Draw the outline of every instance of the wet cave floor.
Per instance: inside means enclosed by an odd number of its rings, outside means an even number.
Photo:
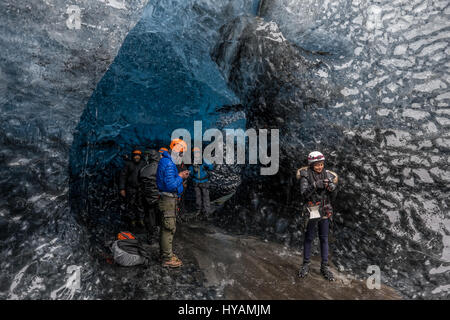
[[[359,280],[351,275],[340,272],[331,264],[331,268],[336,278],[335,282],[326,281],[320,274],[320,258],[313,256],[309,275],[304,280],[297,277],[302,259],[301,252],[293,248],[288,248],[280,244],[245,235],[232,235],[208,222],[198,221],[178,223],[174,241],[174,252],[185,263],[182,267],[174,269],[163,268],[158,261],[159,244],[155,242],[150,246],[150,250],[155,258],[147,268],[137,267],[128,268],[111,265],[111,272],[123,274],[124,282],[133,283],[133,277],[143,279],[146,273],[159,273],[161,280],[156,284],[161,286],[160,290],[154,287],[152,292],[160,292],[150,296],[135,291],[130,298],[135,299],[179,299],[187,296],[177,296],[177,290],[183,291],[183,283],[190,283],[191,299],[206,299],[293,300],[304,300],[343,299],[347,300],[366,299],[372,300],[385,299],[403,299],[394,289],[382,284],[380,289],[369,289],[366,284],[366,280]],[[173,290],[166,290],[169,286]]]

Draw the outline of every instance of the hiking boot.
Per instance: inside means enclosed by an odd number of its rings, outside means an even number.
[[[169,260],[164,261],[162,265],[164,267],[176,268],[182,266],[182,262],[179,258],[174,255],[173,255],[171,259]]]
[[[330,271],[328,265],[324,264],[322,264],[320,270],[322,274],[325,279],[331,281],[335,281],[333,273]]]
[[[308,275],[309,271],[310,264],[308,263],[304,263],[301,268],[299,272],[299,276],[300,278],[304,278]]]

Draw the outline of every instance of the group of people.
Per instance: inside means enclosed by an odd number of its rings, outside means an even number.
[[[174,268],[182,266],[182,262],[173,252],[172,245],[176,227],[177,216],[184,202],[183,197],[187,185],[186,180],[192,176],[196,197],[196,211],[195,216],[201,216],[202,210],[207,217],[211,212],[209,194],[209,173],[213,168],[213,164],[202,158],[201,149],[193,148],[194,165],[187,166],[174,159],[182,159],[183,153],[188,152],[186,143],[180,139],[173,139],[169,148],[162,148],[158,151],[154,150],[146,151],[143,156],[141,150],[134,150],[132,154],[132,160],[127,162],[121,173],[120,180],[120,194],[127,199],[127,211],[135,215],[130,217],[132,226],[140,225],[147,228],[150,238],[154,236],[156,226],[160,224],[160,253],[163,266]],[[318,228],[321,256],[321,272],[325,279],[333,281],[334,277],[328,266],[328,235],[333,209],[331,203],[332,197],[337,188],[338,177],[336,173],[325,169],[325,157],[321,152],[315,151],[308,155],[308,166],[298,169],[296,178],[300,181],[300,192],[306,208],[307,220],[303,249],[303,263],[299,272],[299,277],[303,278],[308,275],[310,268],[311,249],[313,241]],[[147,223],[143,217],[147,216]]]
[[[213,170],[213,164],[206,159],[202,159],[201,149],[197,148],[192,149],[194,157],[194,164],[188,166],[181,161],[174,162],[174,158],[182,159],[184,153],[188,152],[186,143],[181,139],[173,139],[169,148],[160,148],[159,151],[153,150],[147,150],[143,152],[139,150],[133,150],[131,159],[125,162],[125,165],[120,173],[119,184],[120,195],[126,200],[126,214],[123,215],[124,221],[130,229],[142,228],[147,230],[148,239],[151,243],[160,228],[160,249],[163,266],[168,267],[178,267],[182,265],[181,260],[173,254],[172,243],[176,228],[176,218],[184,207],[184,197],[187,186],[187,181],[190,176],[193,182],[196,198],[196,210],[191,217],[207,219],[212,213],[209,194],[209,172]]]

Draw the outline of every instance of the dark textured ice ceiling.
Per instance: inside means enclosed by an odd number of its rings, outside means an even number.
[[[169,145],[172,131],[178,128],[188,129],[193,136],[194,121],[201,120],[203,129],[245,127],[244,113],[218,113],[218,109],[239,104],[239,100],[229,88],[217,65],[210,57],[211,50],[219,38],[219,28],[229,20],[241,14],[250,14],[255,10],[251,1],[233,4],[225,1],[212,8],[198,3],[152,3],[144,10],[142,18],[127,36],[116,57],[93,93],[81,118],[74,136],[70,160],[71,185],[70,192],[72,209],[87,222],[91,231],[101,238],[119,221],[120,207],[117,196],[117,173],[123,162],[123,155],[129,155],[133,148],[158,148]]]
[[[207,126],[280,126],[281,132],[282,167],[279,174],[262,183],[244,179],[239,194],[231,203],[222,222],[297,246],[301,240],[300,222],[296,210],[296,190],[291,177],[311,148],[323,148],[331,165],[341,176],[334,258],[340,267],[363,274],[368,264],[379,264],[388,282],[409,297],[448,297],[450,264],[449,169],[450,136],[448,35],[449,27],[449,1],[327,1],[219,1],[125,1],[75,1],[83,10],[81,30],[69,30],[65,24],[67,4],[61,0],[34,2],[16,0],[2,2],[0,23],[2,51],[0,55],[1,151],[0,156],[2,177],[0,186],[3,196],[0,203],[1,253],[0,298],[86,298],[107,297],[122,284],[118,275],[99,264],[90,245],[104,236],[107,227],[118,220],[115,175],[121,164],[121,155],[135,146],[156,146],[167,142],[173,129],[181,127],[191,128],[193,120],[202,119]],[[75,292],[67,271],[74,266],[83,270],[82,290]],[[167,297],[168,293],[147,288],[147,293],[130,293],[131,297]],[[241,103],[243,111],[222,113],[215,109]],[[191,298],[190,286],[179,297]]]
[[[80,171],[99,170],[97,163],[107,163],[117,160],[121,154],[129,153],[133,147],[158,147],[168,145],[172,131],[178,128],[185,128],[192,131],[194,120],[203,120],[203,128],[216,127],[218,119],[217,109],[225,105],[232,105],[239,102],[233,92],[229,90],[215,63],[210,59],[210,50],[216,41],[218,28],[226,21],[227,16],[245,12],[246,7],[226,5],[221,10],[230,12],[208,12],[207,8],[193,4],[190,13],[185,12],[192,5],[166,6],[155,4],[147,7],[141,20],[128,35],[114,61],[102,79],[91,97],[81,118],[74,140],[71,170],[74,175],[79,175]]]

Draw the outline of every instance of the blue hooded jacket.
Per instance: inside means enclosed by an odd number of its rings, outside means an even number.
[[[183,179],[178,175],[178,171],[176,166],[172,159],[170,154],[165,150],[162,155],[163,155],[158,164],[157,172],[156,176],[157,180],[157,187],[160,192],[168,192],[172,193],[176,192],[179,197],[183,191]]]
[[[213,170],[213,166],[210,162],[205,159],[204,158],[202,164],[194,165],[189,166],[190,175],[195,183],[202,183],[207,182],[209,181],[208,176],[208,172],[206,171],[210,171]],[[195,170],[194,170],[195,165],[199,169]]]

